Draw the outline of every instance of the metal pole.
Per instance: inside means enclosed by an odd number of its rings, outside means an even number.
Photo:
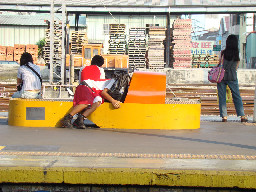
[[[54,48],[54,0],[52,0],[51,3],[51,14],[50,29],[50,80],[49,80],[50,82],[48,83],[52,84],[53,82],[53,64]]]
[[[255,84],[255,89],[254,102],[254,109],[253,118],[253,122],[256,122],[256,86]]]
[[[166,63],[165,67],[167,68],[170,67],[170,14],[168,11],[167,16],[167,24],[166,39]]]
[[[68,18],[68,14],[67,12],[66,19],[66,43],[65,47],[66,45],[65,51],[65,55],[69,54],[69,25]],[[64,75],[65,73],[64,78],[64,83],[67,84],[67,74],[65,71]],[[65,58],[65,70],[67,67],[67,63]]]
[[[65,38],[66,40],[65,36],[65,32],[66,18],[66,5],[65,0],[62,0],[62,55],[61,70],[61,84],[64,85],[65,73],[66,69],[65,68]]]
[[[74,81],[74,55],[72,54],[70,54],[70,67],[69,71],[70,75],[70,84],[73,85]]]

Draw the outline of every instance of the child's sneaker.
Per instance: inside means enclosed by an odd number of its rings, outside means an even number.
[[[73,117],[73,116],[69,114],[65,116],[62,121],[62,126],[65,128],[73,128],[73,126],[71,122],[71,121]]]
[[[81,129],[86,129],[86,127],[84,123],[84,119],[83,115],[80,114],[79,113],[77,118],[73,123],[74,128]]]

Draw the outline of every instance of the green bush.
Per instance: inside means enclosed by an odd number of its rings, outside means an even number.
[[[42,57],[44,53],[43,52],[43,48],[45,45],[45,39],[46,38],[42,39],[35,44],[38,45],[38,56]]]

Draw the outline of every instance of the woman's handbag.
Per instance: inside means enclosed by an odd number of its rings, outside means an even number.
[[[208,73],[208,80],[213,83],[219,83],[223,80],[225,72],[224,68],[223,67],[224,56],[222,56],[222,60],[220,64],[218,64],[218,66],[212,68]]]

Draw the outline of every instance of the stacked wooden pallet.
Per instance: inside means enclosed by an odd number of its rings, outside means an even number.
[[[193,68],[211,68],[215,66],[219,63],[219,59],[218,55],[201,55],[193,54],[192,59],[192,64]]]
[[[82,54],[82,46],[88,44],[88,41],[87,32],[83,31],[72,31],[71,34],[71,54]]]
[[[4,46],[0,46],[0,60],[5,61],[6,59],[6,47]]]
[[[125,28],[125,24],[110,24],[109,29],[109,37],[110,35],[109,44],[109,54],[120,54],[122,55],[126,53],[126,41]]]
[[[61,47],[62,39],[62,27],[61,22],[54,21],[54,48],[53,63],[54,67],[56,65],[60,65],[61,61],[61,57],[62,45]],[[44,52],[44,58],[46,65],[50,65],[50,29],[46,29],[45,41]]]
[[[31,44],[27,44],[29,45],[26,45],[26,52],[30,53],[31,54],[33,59],[33,63],[36,64],[38,63],[38,45]]]
[[[166,28],[162,27],[150,27],[149,29],[148,48],[147,58],[148,62],[148,68],[151,69],[163,69],[165,65],[164,58],[164,45],[163,43],[166,37],[165,32],[166,32]]]
[[[129,31],[128,53],[129,57],[129,67],[130,71],[134,71],[134,69],[145,68],[146,68],[146,57],[145,59],[146,51],[146,28],[130,28]]]
[[[10,46],[7,46],[6,53],[6,61],[14,61],[14,47]]]
[[[191,38],[192,20],[190,19],[176,19],[173,24],[172,35],[174,47],[173,48],[173,55],[175,62],[174,60],[173,67],[176,68],[191,68],[192,66],[192,56],[191,51],[192,47],[191,42]]]
[[[14,61],[17,61],[15,62],[20,63],[20,59],[21,55],[25,52],[25,45],[21,44],[15,44],[14,47]]]
[[[217,55],[208,55],[208,59],[207,57],[208,61],[208,62],[211,67],[215,66],[219,64],[219,56]]]

